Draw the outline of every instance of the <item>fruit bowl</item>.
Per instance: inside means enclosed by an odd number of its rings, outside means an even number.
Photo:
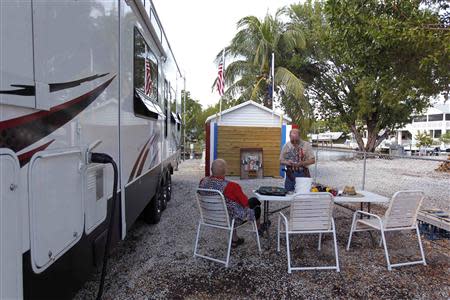
[[[333,196],[337,196],[338,192],[338,190],[332,187],[331,187],[324,185],[316,183],[317,184],[313,184],[311,188],[311,192],[328,192],[332,194]]]

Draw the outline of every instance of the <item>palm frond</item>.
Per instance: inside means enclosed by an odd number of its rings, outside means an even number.
[[[266,81],[264,77],[261,77],[256,83],[254,87],[253,88],[250,98],[250,100],[255,100],[257,99],[257,95],[261,93],[261,90],[265,87],[265,83]]]
[[[277,67],[275,70],[275,83],[283,88],[287,94],[292,96],[297,99],[304,99],[304,83],[285,67]]]

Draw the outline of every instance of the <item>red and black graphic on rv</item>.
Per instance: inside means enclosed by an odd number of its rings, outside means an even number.
[[[149,153],[151,153],[149,168],[150,169],[156,164],[159,152],[158,145],[159,137],[160,137],[159,133],[155,133],[151,135],[151,136],[143,146],[134,164],[131,172],[129,178],[128,182],[130,182],[134,179],[138,177],[142,174],[143,168],[146,161]]]
[[[115,77],[115,74],[113,77],[94,89],[74,99],[53,107],[47,111],[39,111],[34,113],[0,122],[0,148],[8,148],[12,150],[16,153],[26,148],[47,136],[64,125],[75,117],[94,101],[102,93]],[[24,166],[35,152],[45,149],[51,142],[49,142],[30,151],[19,156],[21,166]]]

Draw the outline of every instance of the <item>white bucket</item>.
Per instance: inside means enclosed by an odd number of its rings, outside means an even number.
[[[298,177],[296,178],[295,193],[310,193],[311,188],[313,180],[312,178],[304,177]]]

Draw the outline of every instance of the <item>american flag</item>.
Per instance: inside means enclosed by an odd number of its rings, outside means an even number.
[[[224,80],[223,63],[223,59],[222,59],[219,64],[218,71],[217,89],[218,91],[220,96],[223,96],[224,94],[224,84],[225,86]]]
[[[152,91],[152,86],[151,71],[150,60],[146,58],[145,61],[145,84],[144,91],[146,95],[150,95]]]

